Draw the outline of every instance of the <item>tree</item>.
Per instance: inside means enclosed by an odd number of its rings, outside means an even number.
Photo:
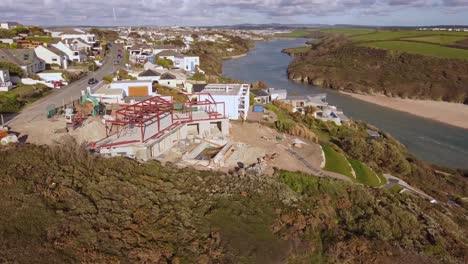
[[[31,35],[36,36],[47,36],[47,35],[43,28],[36,26],[31,26],[30,28],[29,26],[29,31]]]
[[[169,59],[159,58],[156,60],[156,64],[157,64],[165,68],[169,69],[173,64],[172,60]]]
[[[23,26],[18,26],[12,29],[12,30],[15,34],[16,35],[23,33],[25,34],[29,34],[29,32],[30,32],[28,28]]]
[[[16,35],[15,34],[13,31],[1,28],[0,29],[0,38],[12,38]]]
[[[24,73],[20,66],[17,65],[13,63],[5,61],[0,61],[0,68],[3,68],[8,70],[11,76],[12,75],[16,75],[20,77],[24,77]]]

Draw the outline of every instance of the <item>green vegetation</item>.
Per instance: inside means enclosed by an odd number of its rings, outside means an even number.
[[[119,80],[136,80],[137,78],[130,75],[129,75],[128,71],[127,71],[124,69],[120,69],[118,72],[117,76]]]
[[[42,84],[38,84],[34,85],[19,85],[15,88],[7,92],[0,92],[0,113],[15,113],[19,111],[24,105],[31,103],[49,94],[50,90],[48,87]]]
[[[322,147],[323,151],[324,151],[326,163],[324,169],[328,171],[334,172],[345,175],[349,177],[354,179],[354,177],[352,173],[352,169],[348,161],[344,155],[334,150],[331,146],[327,144],[323,144]]]
[[[460,263],[464,261],[468,247],[465,234],[468,227],[456,219],[467,211],[465,207],[443,208],[409,196],[397,196],[380,189],[373,189],[299,173],[279,171],[271,177],[258,177],[178,168],[171,164],[162,165],[155,161],[143,163],[123,158],[101,158],[77,146],[75,142],[66,142],[62,145],[53,147],[29,145],[0,146],[0,168],[0,211],[0,258],[5,262],[28,263],[235,263],[401,263],[410,260],[415,263],[429,263],[433,262]]]
[[[356,179],[358,182],[368,186],[375,187],[379,187],[385,184],[386,182],[387,181],[382,181],[380,177],[366,165],[363,163],[359,161],[352,159],[348,159],[348,160],[356,174]]]
[[[169,59],[159,58],[156,60],[156,64],[168,69],[170,69],[173,65],[173,61]]]
[[[361,44],[359,45],[378,48],[390,50],[395,51],[412,53],[419,54],[427,56],[432,56],[444,58],[459,59],[468,59],[468,50],[446,47],[431,44],[400,41],[381,41],[377,42],[370,42]]]
[[[35,41],[37,41],[47,43],[53,42],[57,42],[61,40],[61,38],[57,38],[46,36],[29,36],[25,38],[28,40]]]
[[[175,102],[182,103],[187,102],[188,99],[186,95],[177,90],[173,88],[164,87],[164,86],[156,84],[152,87],[157,91],[158,94],[168,96],[172,96],[174,101]]]
[[[308,46],[303,46],[305,47],[288,48],[281,51],[291,56],[296,56],[307,53],[310,49],[310,47]]]
[[[105,76],[101,79],[107,84],[112,83],[113,79],[113,76],[107,75],[108,76]]]
[[[466,36],[457,36],[439,35],[435,35],[431,36],[424,36],[422,37],[406,38],[402,40],[409,40],[425,42],[433,43],[443,45],[450,44],[464,40],[468,39],[468,35]]]
[[[20,66],[16,65],[16,64],[5,61],[0,61],[0,68],[2,69],[6,69],[9,71],[10,75],[16,75],[20,77],[24,77],[24,73]]]
[[[438,32],[426,31],[404,30],[400,30],[398,31],[381,31],[373,33],[356,36],[351,37],[352,40],[359,41],[371,41],[394,40],[398,40],[404,38],[409,38],[427,36],[464,36],[468,37],[468,32]]]
[[[349,36],[359,35],[372,33],[376,31],[374,29],[358,28],[336,28],[332,29],[327,29],[319,30],[322,32],[332,34],[337,34]]]
[[[95,34],[98,39],[106,41],[110,41],[110,42],[114,41],[118,38],[118,34],[116,31],[110,30],[105,30],[94,28],[90,29],[90,31],[91,34]]]
[[[188,79],[196,81],[206,81],[206,77],[205,74],[202,73],[198,71],[197,71]]]

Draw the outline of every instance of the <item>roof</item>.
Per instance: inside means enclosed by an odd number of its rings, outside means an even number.
[[[137,50],[149,48],[149,46],[145,44],[137,44],[133,45],[130,49],[131,50]]]
[[[154,70],[150,69],[147,69],[149,70],[146,70],[140,73],[138,76],[143,77],[160,76],[161,76],[161,73],[158,72]]]
[[[164,50],[156,54],[157,57],[172,56],[177,57],[181,57],[185,56],[181,54],[172,50]]]
[[[177,47],[173,45],[159,45],[154,48],[156,49],[177,49]]]
[[[66,56],[66,54],[64,52],[53,46],[42,46],[45,48],[57,55],[62,56]]]
[[[34,51],[34,49],[6,49],[0,48],[0,61],[7,61],[23,66],[29,65],[33,63],[35,61],[39,60],[36,55]]]
[[[177,79],[177,77],[175,75],[168,72],[162,74],[160,79],[163,80]]]
[[[152,84],[152,81],[142,80],[126,80],[122,81],[115,81],[110,84],[119,83],[144,83],[148,84],[148,83]]]
[[[212,95],[238,95],[241,93],[241,89],[243,85],[244,84],[208,84],[202,92],[206,92],[211,94]]]
[[[192,88],[192,92],[200,92],[204,90],[207,85],[208,84],[193,84]]]

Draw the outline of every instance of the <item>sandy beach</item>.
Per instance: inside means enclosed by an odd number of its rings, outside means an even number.
[[[341,92],[345,94],[364,101],[404,112],[436,121],[463,128],[468,129],[468,105],[438,101],[424,100],[418,100],[395,98],[389,97],[382,95],[367,95]]]

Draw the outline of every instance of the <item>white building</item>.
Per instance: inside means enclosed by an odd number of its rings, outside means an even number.
[[[9,30],[17,27],[18,25],[19,27],[19,23],[13,22],[0,22],[0,28]]]
[[[96,38],[94,34],[90,34],[85,32],[85,31],[78,29],[63,29],[65,30],[56,31],[52,31],[51,34],[52,37],[60,37],[63,41],[66,40],[71,40],[79,38],[80,39],[89,44],[93,44],[96,43]]]
[[[183,89],[187,76],[181,73],[174,70],[173,71],[169,71],[162,74],[161,75],[158,82],[160,85],[172,88],[178,88]]]
[[[0,91],[8,91],[13,88],[13,85],[10,79],[9,71],[5,69],[0,69]]]
[[[156,54],[157,58],[162,58],[170,60],[173,62],[173,66],[179,68],[179,69],[191,72],[195,72],[196,68],[200,66],[200,60],[198,56],[185,56],[177,52],[170,50],[165,50]]]
[[[249,108],[249,104],[250,84],[209,84],[204,87],[205,88],[199,92],[204,93],[210,94],[201,96],[201,100],[207,99],[210,95],[216,102],[224,102],[225,113],[229,119],[237,120],[237,119],[241,118],[245,120],[247,117]],[[223,105],[216,106],[219,108],[223,107]],[[222,111],[222,109],[217,109],[217,111]]]
[[[161,72],[152,69],[148,69],[138,74],[137,80],[144,80],[153,82],[157,82],[159,81],[162,74],[161,73]]]
[[[51,45],[63,52],[67,55],[70,61],[79,62],[85,62],[87,59],[87,55],[82,51],[77,50],[73,50],[67,45],[62,42],[60,42]]]
[[[57,48],[53,46],[42,46],[42,45],[35,48],[35,52],[37,56],[41,59],[47,64],[51,65],[55,64],[64,69],[67,69],[68,65],[68,56],[63,52]]]
[[[268,90],[269,92],[271,101],[278,100],[283,100],[287,98],[287,90],[283,89],[281,89],[269,88]]]
[[[124,96],[142,97],[145,96],[153,96],[157,94],[155,90],[153,92],[152,81],[142,80],[130,80],[128,81],[116,81],[111,83],[109,87],[109,89],[122,89],[124,92]]]

